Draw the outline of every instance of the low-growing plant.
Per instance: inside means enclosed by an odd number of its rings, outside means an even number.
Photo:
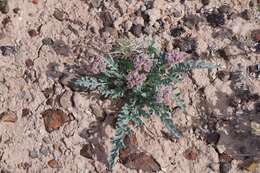
[[[180,98],[180,93],[178,93],[175,84],[181,81],[183,74],[195,68],[203,68],[210,69],[215,67],[214,65],[208,64],[200,60],[185,59],[185,53],[177,51],[169,52],[171,53],[159,52],[152,43],[151,45],[142,51],[136,51],[134,55],[130,58],[125,56],[131,55],[131,46],[121,44],[125,47],[117,48],[117,54],[116,58],[111,54],[101,60],[96,61],[94,74],[90,76],[82,76],[74,81],[74,85],[90,90],[96,90],[103,96],[113,99],[121,99],[126,101],[117,115],[117,119],[115,135],[112,141],[113,146],[108,159],[109,168],[112,169],[120,150],[124,147],[124,137],[132,132],[130,126],[137,127],[144,124],[142,118],[148,118],[152,115],[158,116],[171,135],[177,138],[181,138],[181,134],[177,129],[173,123],[171,117],[171,109],[174,107],[179,107],[185,109],[184,103]],[[97,74],[97,69],[100,69],[100,73]],[[120,53],[124,58],[120,58]]]

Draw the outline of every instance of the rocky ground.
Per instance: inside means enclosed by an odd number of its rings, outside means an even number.
[[[255,0],[105,0],[0,0],[0,143],[0,173],[47,173],[56,172],[69,173],[106,172],[106,157],[111,147],[110,143],[114,133],[113,121],[118,104],[101,98],[95,92],[89,93],[74,91],[67,85],[70,75],[80,71],[77,67],[91,55],[105,55],[118,39],[127,37],[142,40],[146,38],[153,38],[157,47],[168,52],[176,48],[188,53],[195,59],[199,58],[218,65],[220,67],[212,71],[204,70],[195,70],[187,75],[183,83],[178,84],[187,108],[186,114],[178,110],[173,113],[173,120],[182,132],[184,137],[177,141],[168,137],[160,121],[155,118],[147,120],[146,126],[139,129],[126,141],[128,147],[133,149],[129,152],[121,151],[120,160],[113,169],[114,173],[131,172],[203,173],[225,173],[260,172],[260,64],[260,2]]]

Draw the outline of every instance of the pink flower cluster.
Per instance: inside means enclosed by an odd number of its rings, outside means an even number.
[[[176,51],[176,50],[169,53],[167,53],[166,57],[167,63],[171,65],[172,64],[173,64],[183,59],[184,59],[186,54],[184,52]]]
[[[172,86],[168,85],[169,86],[162,85],[161,86],[157,95],[156,100],[157,103],[162,103],[170,107],[174,104],[173,97],[172,99],[173,95],[173,90]]]
[[[134,68],[139,70],[140,71],[149,72],[153,64],[152,60],[147,56],[139,56],[137,57],[136,57],[133,63],[134,64]]]
[[[150,70],[153,64],[152,59],[151,59],[147,56],[139,56],[135,58],[133,63],[134,65],[134,69],[130,72],[129,73],[126,78],[127,80],[128,86],[129,88],[133,88],[133,87],[141,85],[146,79],[146,75]]]
[[[106,68],[106,64],[103,58],[103,57],[98,56],[94,56],[91,62],[91,63],[86,66],[86,70],[94,74],[98,74],[104,72],[105,72]]]

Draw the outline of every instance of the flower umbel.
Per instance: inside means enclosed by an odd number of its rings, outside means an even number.
[[[139,56],[135,58],[133,64],[134,64],[134,68],[139,70],[140,71],[149,72],[153,64],[152,59],[151,59],[147,56],[143,55],[145,56]]]
[[[186,54],[183,52],[177,51],[173,51],[169,53],[167,53],[166,58],[167,63],[170,65],[176,63],[181,60],[184,59]]]
[[[136,86],[140,86],[146,79],[146,75],[143,73],[139,73],[139,71],[140,70],[136,69],[130,72],[129,73],[126,78],[127,80],[128,88],[132,88]]]

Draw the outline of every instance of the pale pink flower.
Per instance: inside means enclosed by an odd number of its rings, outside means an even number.
[[[184,59],[186,54],[183,52],[177,51],[175,50],[171,52],[166,54],[166,60],[169,65],[173,64],[183,59]]]
[[[146,75],[143,73],[138,73],[140,72],[136,69],[130,72],[129,73],[126,78],[127,80],[128,88],[133,88],[133,87],[142,85],[142,84],[146,79]]]
[[[152,59],[151,59],[147,56],[143,55],[145,56],[141,55],[143,56],[139,56],[135,58],[133,64],[134,64],[134,68],[139,70],[140,71],[149,72],[153,64]]]

